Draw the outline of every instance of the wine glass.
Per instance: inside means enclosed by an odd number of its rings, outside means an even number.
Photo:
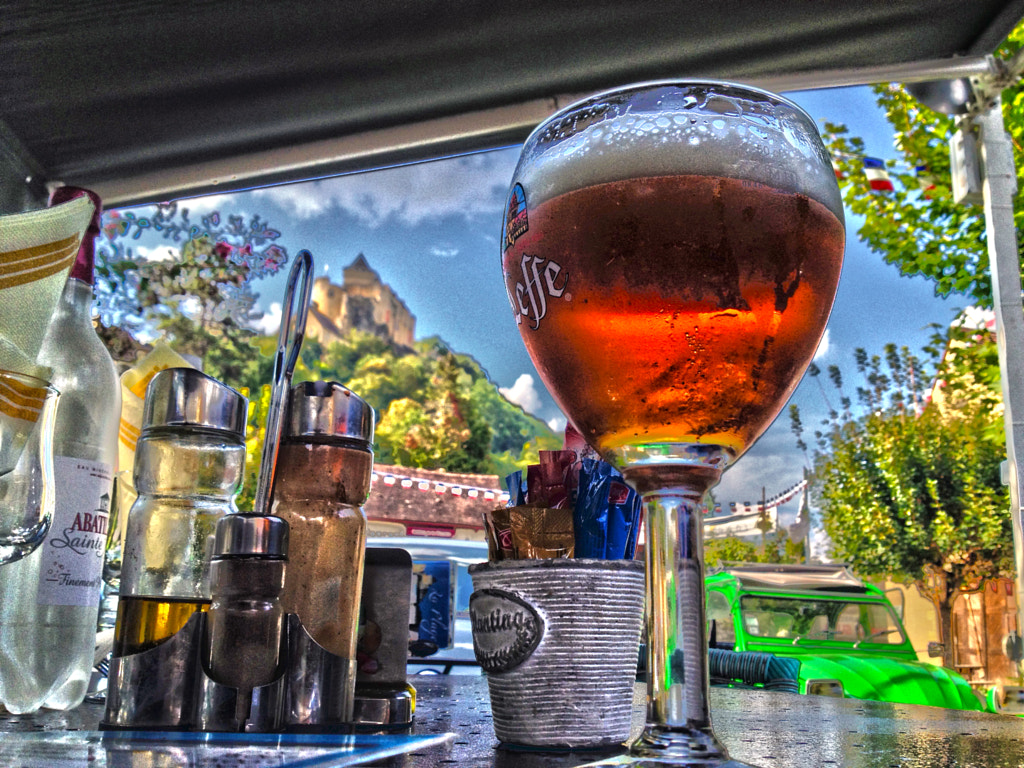
[[[712,731],[709,710],[702,543],[703,498],[728,466],[752,444],[779,413],[811,359],[823,333],[839,280],[845,237],[842,203],[831,163],[812,120],[791,101],[764,91],[725,82],[650,82],[601,93],[563,109],[541,124],[527,140],[514,174],[502,231],[502,266],[509,298],[527,350],[554,399],[589,443],[615,464],[643,497],[645,509],[648,617],[648,726],[632,750],[641,764],[734,765]]]
[[[0,565],[21,559],[36,549],[46,536],[52,518],[54,499],[52,456],[52,439],[58,391],[43,380],[11,371],[0,370]]]

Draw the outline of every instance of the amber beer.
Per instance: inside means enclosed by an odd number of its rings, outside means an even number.
[[[836,290],[844,244],[844,225],[832,210],[806,195],[745,179],[683,174],[634,177],[589,185],[534,201],[529,183],[515,185],[506,217],[503,273],[512,306],[529,353],[558,404],[592,445],[605,453],[626,445],[693,442],[721,445],[737,457],[765,430],[789,397],[820,341]]]

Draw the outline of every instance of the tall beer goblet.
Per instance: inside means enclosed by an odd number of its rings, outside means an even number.
[[[648,725],[633,750],[643,764],[725,765],[729,756],[713,735],[709,713],[702,542],[703,496],[771,423],[798,383],[823,334],[839,279],[845,238],[842,203],[832,167],[813,121],[790,100],[756,89],[724,82],[651,82],[602,93],[561,110],[538,127],[527,140],[513,178],[502,234],[502,266],[509,298],[526,347],[554,399],[589,443],[616,464],[643,497],[645,508],[648,617]]]

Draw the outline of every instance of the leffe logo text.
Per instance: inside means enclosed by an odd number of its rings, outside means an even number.
[[[524,317],[529,320],[532,328],[536,330],[547,313],[549,297],[569,300],[571,296],[565,293],[568,281],[568,273],[563,273],[562,267],[557,262],[525,254],[521,258],[522,281],[517,282],[509,297],[516,316],[517,324],[521,324]]]

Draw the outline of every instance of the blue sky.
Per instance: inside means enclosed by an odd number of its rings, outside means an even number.
[[[196,213],[217,209],[223,214],[260,215],[283,234],[278,242],[293,254],[303,247],[313,252],[317,271],[341,283],[341,270],[361,253],[417,316],[416,337],[439,335],[457,351],[473,355],[509,397],[559,429],[565,421],[542,386],[520,340],[501,280],[498,240],[502,211],[519,148],[511,148],[373,172],[181,202]],[[930,323],[948,324],[966,301],[963,297],[937,298],[925,279],[903,277],[855,239],[859,223],[847,214],[847,251],[836,303],[817,360],[824,367],[835,363],[853,376],[853,349],[863,347],[870,353],[881,353],[884,343],[893,342],[917,350],[928,340]],[[803,465],[785,412],[738,463],[727,471],[715,494],[719,502],[759,500],[764,486],[769,497],[800,480]],[[894,157],[892,132],[868,88],[845,88],[787,94],[819,122],[843,123],[865,140],[867,154],[881,158]],[[255,286],[268,328],[275,331],[287,269]],[[826,413],[817,384],[804,380],[793,397],[810,432]],[[785,518],[795,513],[795,501],[783,509]],[[159,242],[142,244],[158,251]]]

